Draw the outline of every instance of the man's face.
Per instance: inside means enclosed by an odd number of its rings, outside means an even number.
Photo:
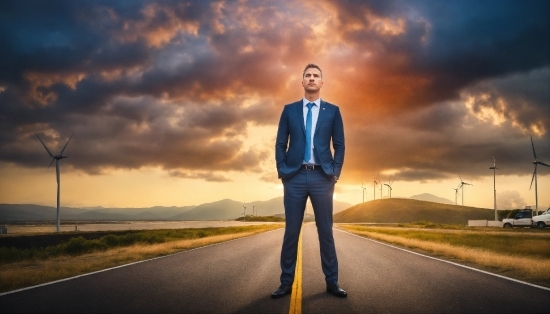
[[[318,92],[321,88],[323,85],[322,76],[321,78],[321,73],[318,69],[314,68],[308,68],[305,72],[303,77],[302,86],[303,86],[305,91],[308,92]]]

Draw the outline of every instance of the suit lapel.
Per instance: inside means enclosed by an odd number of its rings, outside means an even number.
[[[296,105],[297,113],[299,118],[300,124],[305,135],[306,130],[305,129],[304,119],[303,106],[303,101],[301,100],[296,103]]]

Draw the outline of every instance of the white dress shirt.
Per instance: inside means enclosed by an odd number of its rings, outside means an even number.
[[[320,106],[321,99],[319,97],[318,99],[314,101],[310,101],[305,98],[303,98],[303,108],[304,126],[306,125],[307,115],[308,109],[307,104],[311,102],[313,102],[315,105],[311,107],[312,117],[312,121],[311,144],[311,157],[309,161],[305,161],[304,164],[318,164],[315,159],[314,153],[313,152],[314,144],[313,140],[316,126],[319,114]]]

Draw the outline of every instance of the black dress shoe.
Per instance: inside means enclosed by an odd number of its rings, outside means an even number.
[[[347,293],[336,284],[332,285],[327,285],[327,292],[339,297],[347,297]]]
[[[272,298],[279,298],[291,293],[292,289],[292,287],[291,286],[281,285],[280,287],[271,294]]]

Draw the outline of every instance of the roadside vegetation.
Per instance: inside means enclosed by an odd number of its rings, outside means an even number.
[[[156,230],[146,230],[121,234],[105,232],[105,235],[95,239],[89,239],[76,235],[61,243],[37,248],[0,247],[0,292],[8,291],[103,269],[170,254],[211,244],[248,236],[280,228],[281,224],[262,225],[216,228]]]
[[[371,226],[356,224],[343,224],[338,227],[355,234],[414,250],[425,254],[439,257],[464,264],[470,266],[545,286],[550,287],[550,233],[546,230],[523,229],[505,230],[498,228],[479,228],[474,229],[459,225],[444,225],[422,221],[417,223],[401,224],[394,227],[382,226]]]

